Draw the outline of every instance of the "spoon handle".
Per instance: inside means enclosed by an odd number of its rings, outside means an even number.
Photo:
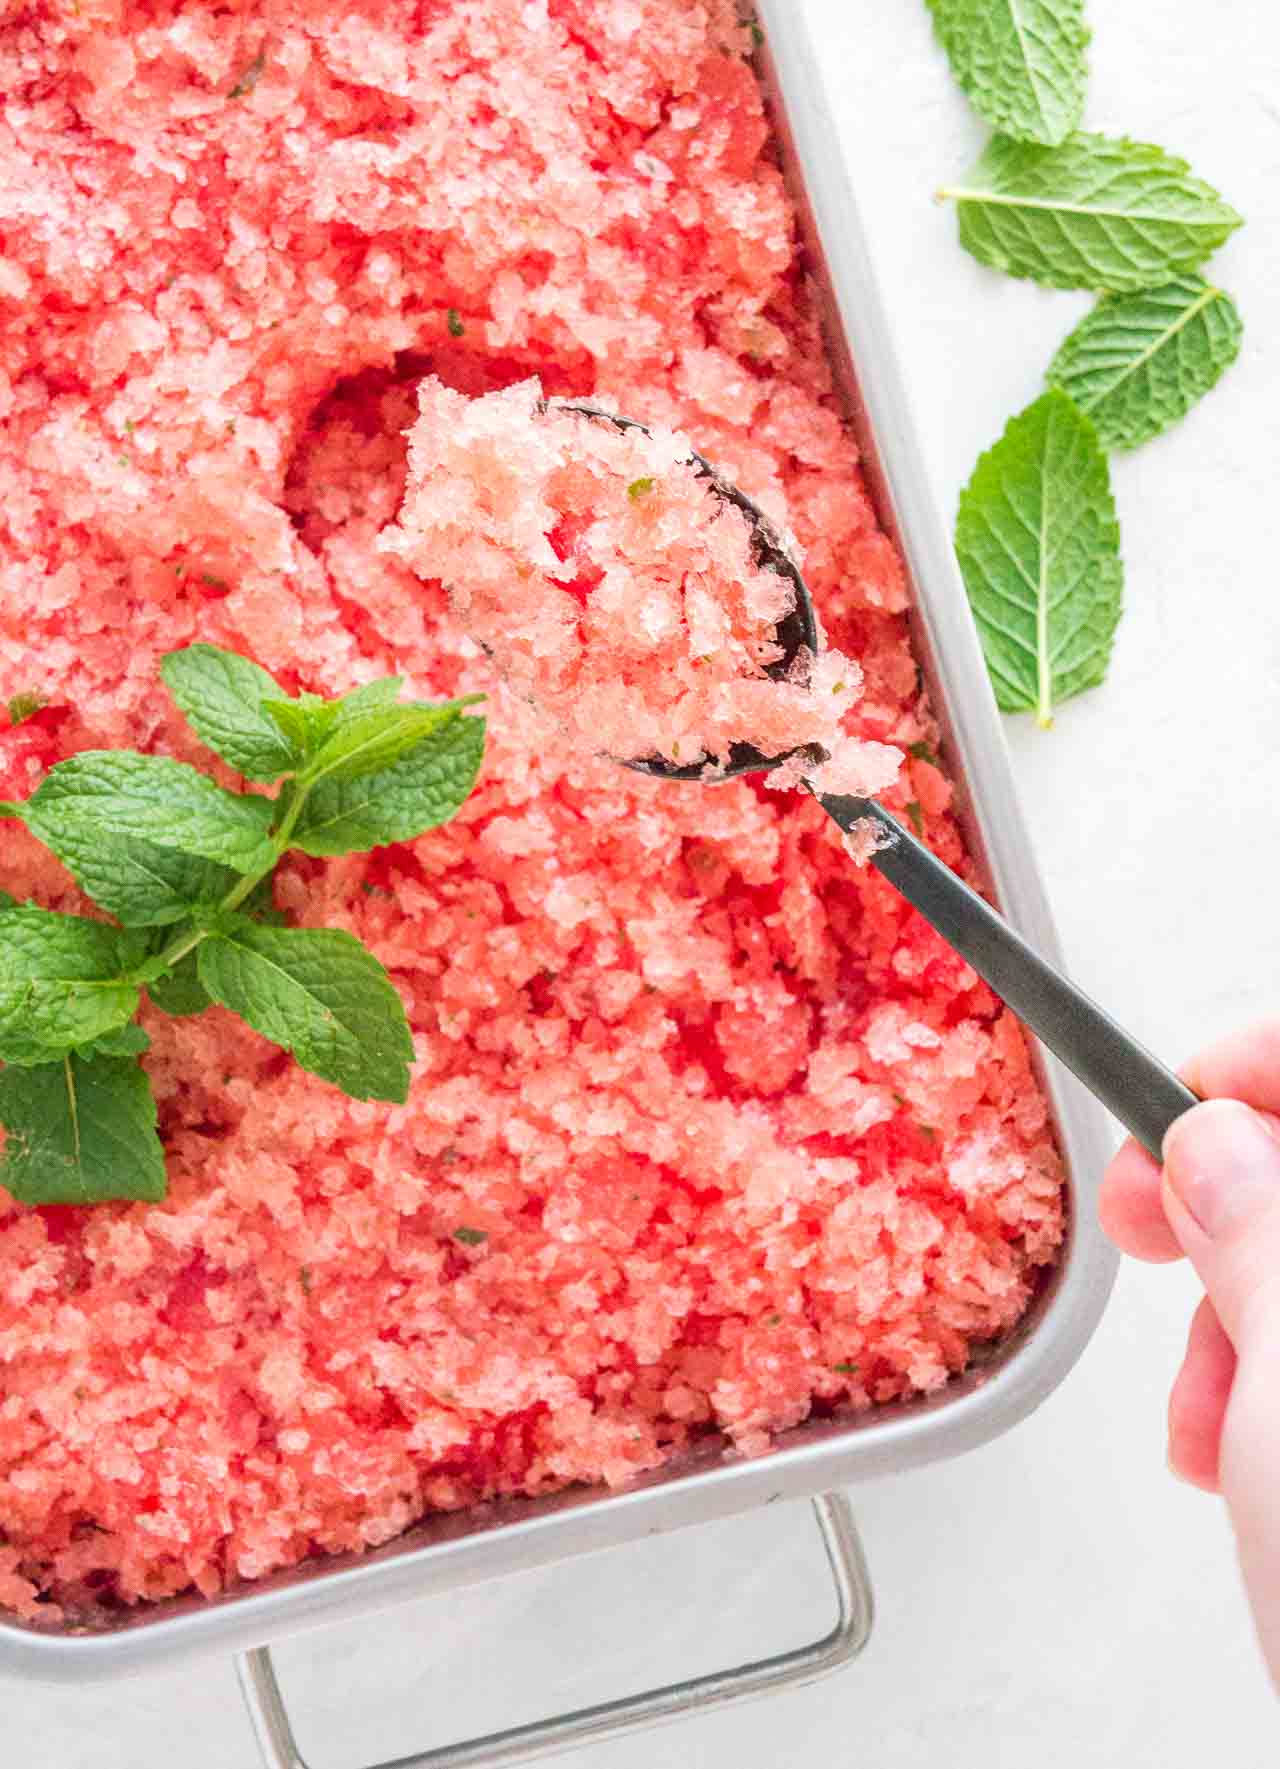
[[[876,803],[864,798],[818,795],[823,808],[846,833],[862,819],[872,818],[894,838],[872,855],[870,860],[1053,1053],[1099,1098],[1158,1162],[1164,1134],[1176,1118],[1198,1102],[1196,1094],[1049,963],[1039,956],[988,904]]]

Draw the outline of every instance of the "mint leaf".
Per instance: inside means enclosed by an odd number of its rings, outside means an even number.
[[[324,741],[338,716],[338,704],[310,694],[304,694],[295,699],[268,699],[263,702],[263,709],[287,740],[298,757],[305,758],[314,753]]]
[[[263,701],[280,698],[283,690],[267,672],[248,659],[209,644],[199,643],[165,656],[160,669],[170,693],[199,738],[248,780],[272,782],[296,766],[301,757],[263,707]]]
[[[1195,269],[1242,221],[1211,186],[1193,176],[1185,162],[1152,145],[1082,133],[1051,149],[996,136],[963,184],[939,193],[957,200],[961,244],[983,263],[1001,271],[1055,286],[1127,291],[1162,283],[1178,272]]]
[[[148,995],[155,1006],[172,1017],[189,1017],[204,1012],[211,1004],[211,998],[199,980],[197,952],[193,951],[165,974],[150,981],[146,985]]]
[[[347,782],[387,770],[458,713],[457,703],[365,704],[356,709],[344,705],[330,735],[306,771],[304,780]]]
[[[240,1015],[260,1033],[293,1053],[300,1065],[341,1088],[352,1097],[403,1102],[407,1097],[413,1047],[400,997],[380,963],[358,940],[338,929],[276,929],[246,921],[232,933],[214,934],[198,948],[199,979],[212,998]]]
[[[377,679],[333,700],[326,700],[314,694],[304,693],[293,699],[270,698],[264,701],[264,710],[288,740],[300,759],[314,757],[338,725],[352,720],[372,708],[395,703],[403,684],[403,677],[395,676]]]
[[[999,706],[1006,711],[1034,710],[1042,727],[1050,724],[1055,703],[1102,682],[1121,605],[1122,573],[1119,538],[1106,461],[1093,426],[1064,393],[1055,388],[1010,421],[1001,439],[980,459],[961,497],[956,527],[956,549]]]
[[[86,894],[129,927],[163,926],[187,919],[198,907],[221,901],[238,882],[239,874],[226,867],[161,847],[152,842],[115,837],[106,842],[92,824],[62,822],[59,855]]]
[[[74,871],[92,845],[121,840],[141,840],[165,849],[223,864],[245,874],[269,868],[274,852],[268,833],[275,809],[269,799],[226,792],[194,768],[171,759],[120,751],[87,751],[53,767],[24,808],[28,828]]]
[[[997,131],[1018,139],[1056,146],[1078,126],[1083,110],[1086,73],[1084,50],[1090,36],[1084,22],[1083,0],[927,0],[938,37],[950,59],[955,77],[977,111]]]
[[[15,907],[17,903],[17,899],[10,893],[4,890],[0,890],[0,912]]]
[[[131,1020],[139,1004],[138,986],[123,979],[134,955],[125,935],[109,925],[28,905],[0,912],[0,1060],[15,1064],[47,1064],[65,1050],[92,1041]]]
[[[374,709],[394,705],[405,680],[398,676],[375,679],[334,700],[325,700],[316,695],[304,693],[294,700],[275,700],[265,703],[265,709],[294,744],[301,756],[313,757],[339,727],[348,726]]]
[[[349,691],[331,704],[335,707],[338,719],[343,722],[376,706],[384,706],[396,703],[405,680],[399,675],[376,679]]]
[[[331,856],[413,839],[451,818],[472,791],[484,752],[485,722],[481,717],[462,715],[455,710],[427,736],[390,768],[354,781],[324,779],[311,791],[291,845],[315,857]]]
[[[148,1080],[135,1062],[102,1057],[89,1061],[72,1053],[59,1062],[35,1068],[0,1070],[0,1120],[8,1134],[0,1160],[0,1182],[17,1200],[29,1204],[90,1204],[111,1199],[160,1200],[166,1193],[165,1157],[156,1132],[157,1110]]]
[[[150,1048],[151,1042],[149,1035],[138,1024],[128,1024],[99,1037],[88,1044],[77,1046],[77,1053],[84,1058],[103,1056],[118,1058],[128,1058],[140,1056]]]
[[[948,58],[958,83],[964,88],[969,75],[972,34],[970,16],[975,0],[925,0],[932,19],[935,35]]]
[[[1176,423],[1214,385],[1239,352],[1243,330],[1236,307],[1229,296],[1193,274],[1136,294],[1104,297],[1066,339],[1050,365],[1048,383],[1062,388],[1092,419],[1105,449],[1133,449]]]

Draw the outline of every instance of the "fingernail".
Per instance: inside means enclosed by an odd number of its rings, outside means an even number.
[[[1201,1103],[1176,1120],[1163,1139],[1164,1174],[1171,1191],[1207,1236],[1216,1239],[1280,1197],[1280,1142],[1259,1114],[1238,1101],[1216,1100]]]

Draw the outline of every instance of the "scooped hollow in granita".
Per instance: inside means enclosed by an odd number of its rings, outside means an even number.
[[[472,399],[428,377],[419,388],[419,415],[409,434],[408,486],[398,525],[383,532],[378,545],[423,575],[442,580],[462,625],[492,658],[506,680],[584,750],[625,760],[654,757],[683,767],[703,761],[709,781],[727,764],[732,746],[747,743],[766,757],[797,755],[788,781],[809,778],[828,789],[873,793],[895,779],[902,757],[896,748],[843,735],[841,724],[863,689],[857,662],[827,648],[786,657],[777,629],[797,605],[793,580],[760,561],[751,517],[726,495],[686,437],[670,429],[617,423],[569,404],[547,404],[536,379]]]

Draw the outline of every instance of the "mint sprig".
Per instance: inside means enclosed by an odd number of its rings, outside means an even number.
[[[400,996],[377,958],[346,931],[287,927],[272,901],[271,876],[286,852],[341,853],[412,838],[455,814],[474,786],[483,752],[484,720],[465,714],[479,695],[439,705],[399,701],[400,678],[371,682],[335,700],[285,694],[273,677],[250,660],[202,643],[164,659],[163,678],[196,733],[245,779],[281,783],[275,796],[227,790],[188,764],[128,751],[88,751],[55,766],[25,804],[0,803],[0,817],[18,818],[66,864],[83,890],[124,926],[20,904],[0,892],[0,1178],[14,1196],[31,1203],[79,1203],[164,1196],[164,1160],[149,1083],[138,1062],[150,1042],[134,1020],[144,988],[156,1008],[181,1017],[220,1002],[292,1054],[301,1065],[359,1099],[404,1101],[414,1049]]]
[[[388,769],[417,748],[438,729],[451,725],[455,712],[481,698],[473,696],[454,702],[435,705],[420,703],[363,706],[353,709],[339,705],[339,714],[326,739],[299,777],[312,788],[324,781],[348,782],[376,775]]]
[[[348,779],[333,775],[320,780],[310,793],[293,834],[294,845],[314,857],[329,857],[411,840],[450,819],[469,795],[483,755],[484,731],[480,719],[455,719],[434,729],[390,767],[363,778]]]

